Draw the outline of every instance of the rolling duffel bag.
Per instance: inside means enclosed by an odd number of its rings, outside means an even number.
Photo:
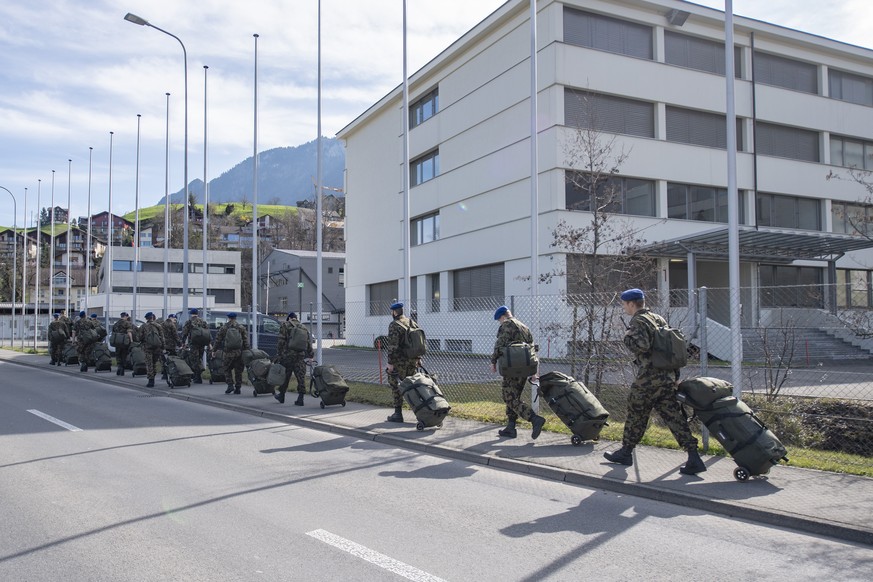
[[[226,377],[224,372],[223,363],[223,350],[214,350],[207,355],[207,364],[210,375],[209,383],[212,384],[217,382],[221,383],[225,382]]]
[[[558,417],[573,433],[571,440],[572,444],[578,446],[584,441],[593,440],[598,440],[602,429],[608,424],[609,413],[595,396],[583,383],[568,375],[554,371],[542,375],[539,379],[539,392],[546,400],[550,408]]]
[[[271,363],[268,357],[261,358],[251,359],[246,366],[247,375],[250,383],[253,387],[253,396],[265,394],[274,394],[274,387],[267,382],[267,377]],[[260,350],[254,350],[254,352],[260,352]]]
[[[322,409],[330,405],[338,405],[345,406],[346,402],[345,398],[349,388],[343,377],[336,369],[333,365],[322,365],[312,367],[310,378],[310,394],[321,399],[320,405]]]
[[[444,395],[433,377],[422,367],[422,371],[403,379],[398,387],[405,400],[415,415],[418,422],[416,428],[420,431],[428,427],[440,427],[451,409]]]
[[[146,356],[145,352],[140,342],[133,342],[128,352],[127,359],[124,366],[132,371],[132,376],[141,375],[139,376],[147,375]]]
[[[93,365],[96,371],[109,371],[112,367],[112,357],[107,346],[103,342],[93,344],[89,357],[90,360],[89,365]]]
[[[706,406],[699,408],[695,407],[693,397],[701,401],[709,399],[709,393],[704,391],[702,397],[700,385],[715,387],[716,391],[732,390],[732,386],[727,382],[712,378],[696,378],[681,382],[678,386],[677,397],[680,402],[691,407],[695,414],[731,456],[738,466],[734,471],[734,477],[740,481],[746,481],[752,476],[766,475],[781,460],[788,461],[786,449],[773,432],[769,430],[745,403],[732,396],[726,396],[712,400]]]
[[[68,340],[64,345],[62,355],[63,361],[67,366],[71,365],[75,365],[79,364],[78,355],[76,345],[72,343],[72,340]]]
[[[190,367],[184,359],[178,356],[166,355],[163,361],[167,377],[167,382],[170,388],[185,386],[190,386],[191,384],[193,373]]]

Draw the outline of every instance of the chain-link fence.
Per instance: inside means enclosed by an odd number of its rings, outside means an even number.
[[[752,288],[743,288],[734,300],[741,308],[742,397],[789,448],[789,457],[799,465],[839,470],[873,472],[873,332],[873,308],[846,306],[818,286]],[[575,377],[595,393],[610,413],[610,426],[603,431],[602,438],[620,440],[625,414],[627,391],[636,371],[622,342],[628,317],[623,312],[616,293],[592,295],[447,299],[407,304],[406,313],[413,316],[427,333],[428,351],[422,365],[436,376],[453,408],[452,414],[496,422],[504,419],[499,377],[492,370],[490,361],[498,325],[493,319],[494,310],[502,303],[531,328],[540,350],[540,373],[557,370]],[[733,346],[730,325],[731,296],[728,289],[704,288],[693,291],[647,292],[647,304],[684,332],[689,341],[689,362],[681,377],[709,376],[732,381]],[[352,363],[340,370],[351,381],[373,385],[386,384],[384,343],[391,317],[387,304],[354,303],[346,305],[346,346],[363,348]],[[644,442],[676,447],[669,433],[655,417]],[[563,430],[563,424],[547,410],[540,409],[550,419],[546,429]],[[721,451],[714,439],[709,444],[713,452]],[[387,387],[384,399],[370,398],[376,403],[387,403]]]

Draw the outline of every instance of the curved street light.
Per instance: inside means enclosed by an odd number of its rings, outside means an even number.
[[[18,236],[17,229],[17,203],[12,191],[0,185],[0,188],[6,191],[12,197],[13,203],[13,269],[11,278],[13,283],[12,296],[12,327],[10,339],[10,345],[14,348],[16,324],[15,304],[17,292],[17,284],[16,280],[17,268],[17,240]]]
[[[134,24],[151,27],[177,40],[181,46],[183,52],[184,70],[184,188],[183,252],[182,310],[180,322],[184,322],[188,316],[188,298],[189,288],[188,284],[189,258],[189,215],[188,150],[188,80],[187,51],[184,44],[179,37],[150,23],[149,21],[131,13],[127,13],[123,19]]]

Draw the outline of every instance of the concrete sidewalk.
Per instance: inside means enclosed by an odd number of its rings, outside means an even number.
[[[171,390],[160,379],[154,389],[145,388],[146,379],[89,371],[87,376],[111,384],[190,401],[237,410],[265,418],[451,458],[474,465],[485,465],[628,495],[643,497],[752,521],[873,545],[873,479],[804,469],[781,465],[773,468],[768,476],[737,482],[732,475],[736,464],[729,458],[703,456],[709,470],[696,476],[682,476],[677,469],[686,460],[684,452],[650,447],[637,447],[632,468],[607,463],[601,454],[619,445],[609,441],[572,446],[569,436],[545,432],[535,442],[530,439],[528,430],[520,430],[518,439],[499,439],[495,425],[449,417],[441,429],[416,430],[412,413],[405,409],[406,424],[400,425],[385,422],[389,409],[353,403],[321,409],[318,399],[307,395],[304,407],[293,406],[293,393],[283,405],[267,394],[253,398],[251,387],[243,385],[242,395],[224,395],[225,384],[205,384]],[[49,367],[47,357],[0,350],[0,361],[36,367],[62,374],[82,374],[77,367]]]

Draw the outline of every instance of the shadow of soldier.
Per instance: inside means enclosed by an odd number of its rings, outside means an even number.
[[[450,461],[441,464],[422,467],[409,471],[383,471],[378,474],[382,477],[394,477],[404,479],[450,479],[465,478],[471,476],[476,473],[476,468],[465,465],[457,461]]]

